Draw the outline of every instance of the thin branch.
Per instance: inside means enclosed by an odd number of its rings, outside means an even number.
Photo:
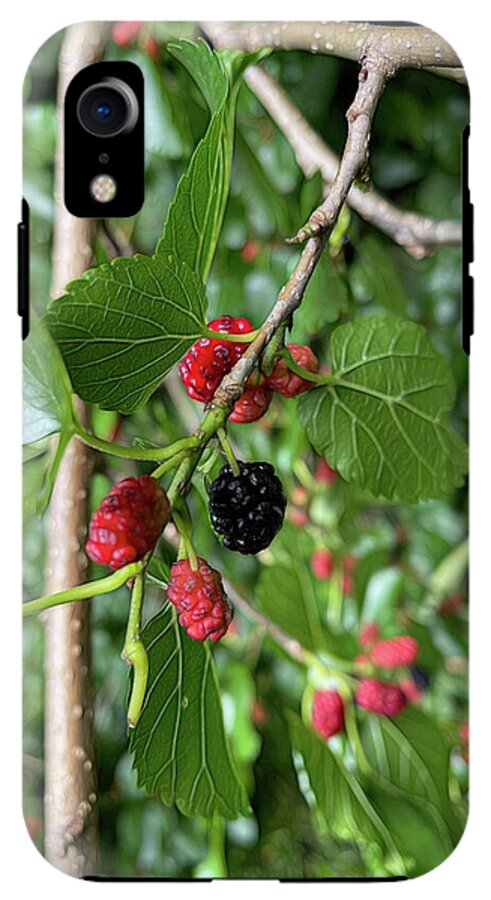
[[[307,666],[311,664],[312,654],[295,639],[249,603],[235,588],[228,580],[224,580],[225,591],[230,598],[235,608],[239,610],[251,621],[261,626],[282,649],[292,658],[303,666]]]
[[[327,242],[327,237],[325,233],[310,239],[306,244],[296,268],[282,289],[268,317],[259,330],[257,337],[248,346],[247,350],[235,365],[229,374],[224,377],[210,405],[210,411],[202,422],[201,429],[206,420],[217,408],[229,410],[240,396],[247,379],[264,349],[283,323],[288,322],[296,309],[300,306],[308,284]]]
[[[353,102],[346,114],[348,125],[348,133],[338,170],[328,194],[322,203],[311,215],[307,223],[289,242],[304,242],[308,237],[324,232],[332,230],[340,210],[356,177],[363,174],[368,162],[368,151],[371,126],[376,108],[389,78],[395,74],[396,68],[390,59],[373,48],[369,48],[362,60],[359,76],[358,88]]]
[[[398,68],[428,68],[433,72],[440,69],[440,74],[459,80],[463,74],[461,61],[451,46],[435,32],[418,25],[381,25],[359,22],[267,22],[242,24],[217,22],[203,23],[202,27],[212,38],[215,44],[233,49],[257,50],[265,47],[288,50],[297,49],[339,57],[359,63],[369,47],[378,51],[390,59]]]
[[[420,259],[432,252],[436,246],[461,244],[461,223],[449,220],[436,221],[430,217],[400,210],[371,188],[366,192],[352,184],[347,196],[347,203],[364,219],[386,234],[415,258]],[[293,148],[298,163],[306,177],[310,177],[319,170],[326,184],[332,183],[339,168],[339,159],[311,127],[274,77],[263,68],[252,66],[246,70],[245,80],[281,130]]]

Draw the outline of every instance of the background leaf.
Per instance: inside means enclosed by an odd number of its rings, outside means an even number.
[[[407,297],[400,276],[389,251],[380,236],[372,234],[367,234],[357,243],[355,260],[349,271],[349,279],[351,288],[355,297],[361,302],[374,301],[394,315],[404,316],[407,312]]]
[[[436,807],[422,801],[416,789],[412,796],[391,788],[386,792],[376,780],[369,777],[362,778],[346,769],[340,757],[334,754],[327,744],[310,730],[304,727],[297,717],[289,714],[293,750],[296,754],[300,782],[305,784],[307,795],[312,797],[329,830],[338,837],[376,845],[383,851],[386,870],[392,874],[417,876],[433,869],[449,856],[454,846],[450,839],[443,820]],[[398,763],[401,770],[407,769],[407,758],[400,757]]]
[[[447,415],[454,402],[454,387],[451,372],[446,362],[433,348],[424,329],[414,323],[393,318],[381,319],[373,317],[351,322],[336,329],[331,340],[332,369],[338,383],[312,391],[301,398],[298,407],[300,418],[313,445],[344,478],[369,489],[375,496],[410,501],[435,497],[460,486],[467,464],[464,442],[447,424]]]
[[[51,434],[61,431],[68,437],[73,433],[73,421],[72,390],[69,377],[60,354],[44,324],[32,315],[30,332],[23,349],[23,443],[33,443]]]
[[[206,281],[213,261],[228,198],[233,149],[235,105],[239,81],[234,81],[234,77],[238,79],[247,63],[258,55],[236,53],[227,55],[230,78],[216,53],[212,54],[202,41],[195,45],[189,42],[181,42],[172,46],[172,52],[186,67],[202,91],[213,113],[205,135],[196,148],[188,168],[178,185],[174,199],[170,206],[162,237],[157,246],[157,255],[173,254],[184,260]]]
[[[165,805],[175,804],[183,814],[211,817],[215,812],[229,819],[248,813],[248,801],[232,760],[224,729],[219,691],[211,652],[208,646],[191,640],[179,626],[173,608],[169,604],[144,627],[142,637],[149,657],[149,677],[146,697],[140,719],[130,738],[130,750],[134,755],[134,766],[137,771],[138,784],[151,793],[159,792]]]
[[[48,326],[62,353],[76,392],[82,399],[127,414],[144,404],[163,378],[202,334],[206,301],[204,287],[199,277],[183,262],[172,258],[136,256],[132,259],[120,259],[87,272],[83,278],[69,284],[66,295],[52,302],[47,315]]]
[[[456,819],[448,791],[448,778],[450,759],[450,750],[436,725],[421,711],[413,707],[407,707],[402,715],[394,719],[368,715],[362,728],[362,741],[368,760],[383,781],[405,792],[411,797],[418,797],[435,807],[442,818],[440,828],[450,842],[452,833],[455,841],[459,839],[462,829]]]
[[[298,717],[290,714],[289,718],[291,739],[301,783],[303,772],[307,776],[308,784],[304,781],[305,785],[331,833],[344,840],[366,841],[370,844],[375,844],[382,848],[386,857],[386,864],[391,873],[397,875],[406,874],[402,855],[394,842],[390,831],[376,809],[371,798],[356,776],[345,769],[341,760],[313,731],[304,727]]]
[[[290,635],[298,639],[303,646],[311,650],[325,647],[325,638],[310,574],[305,563],[290,568],[280,565],[272,565],[263,568],[257,585],[256,592],[262,611]]]

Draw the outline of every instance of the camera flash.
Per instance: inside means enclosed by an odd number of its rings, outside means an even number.
[[[100,203],[104,203],[112,201],[116,195],[117,189],[116,181],[109,175],[105,174],[101,174],[92,179],[90,186],[90,193],[93,198]]]

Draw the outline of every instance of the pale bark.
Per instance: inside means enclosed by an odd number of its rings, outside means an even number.
[[[360,62],[368,49],[374,49],[386,56],[398,68],[425,68],[454,80],[463,81],[465,77],[460,59],[454,50],[440,35],[420,25],[391,25],[361,22],[320,22],[293,21],[289,22],[259,22],[240,24],[233,22],[205,22],[202,27],[217,45],[234,49],[258,50],[265,47],[288,50],[299,49]]]
[[[75,603],[45,612],[46,643],[45,658],[46,685],[45,704],[45,853],[48,861],[63,872],[78,877],[95,873],[97,858],[97,828],[95,807],[97,798],[93,719],[93,694],[91,670],[90,604]],[[80,69],[101,58],[107,29],[99,23],[83,23],[66,29],[59,62],[58,111],[58,136],[55,181],[55,211],[52,289],[53,297],[61,294],[69,281],[82,275],[92,262],[92,224],[90,220],[75,218],[68,213],[63,203],[63,101],[68,84]],[[52,593],[85,581],[87,564],[84,548],[87,514],[87,497],[91,462],[89,449],[74,437],[67,449],[59,470],[49,510],[47,542],[46,592]],[[81,403],[78,409],[83,420],[85,413]]]
[[[346,203],[365,220],[383,232],[418,260],[433,252],[439,246],[457,246],[461,244],[462,232],[460,223],[452,220],[438,220],[415,212],[402,210],[391,203],[370,185],[369,190],[362,190],[353,183],[347,195]],[[341,163],[337,156],[308,123],[300,111],[292,102],[283,88],[265,68],[250,65],[245,74],[245,80],[282,131],[294,150],[297,161],[307,178],[319,171],[327,188],[333,183]]]

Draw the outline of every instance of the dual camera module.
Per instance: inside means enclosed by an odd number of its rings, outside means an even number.
[[[133,63],[120,61],[95,64],[84,69],[70,82],[65,99],[65,204],[71,213],[79,217],[124,216],[134,215],[141,207],[143,200],[144,157],[143,134],[143,77],[140,68]]]

